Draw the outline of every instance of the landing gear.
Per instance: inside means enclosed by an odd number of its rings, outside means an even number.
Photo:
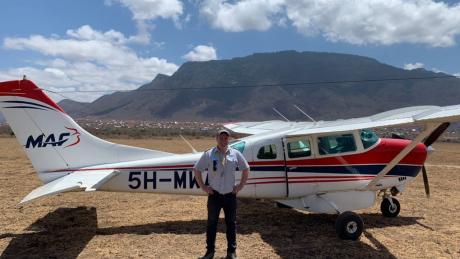
[[[335,227],[336,227],[336,231],[338,235],[341,239],[352,240],[357,240],[361,235],[363,231],[364,225],[362,218],[357,214],[353,212],[349,211],[344,211],[346,212],[341,213],[336,220]]]
[[[394,198],[388,197],[383,199],[380,207],[382,212],[383,216],[388,217],[395,217],[399,214],[400,210],[400,204],[398,200]]]

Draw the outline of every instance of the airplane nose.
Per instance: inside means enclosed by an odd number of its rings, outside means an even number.
[[[422,143],[420,143],[416,145],[416,146],[410,153],[417,161],[422,163],[422,165],[425,161],[429,152],[429,147],[426,146]]]

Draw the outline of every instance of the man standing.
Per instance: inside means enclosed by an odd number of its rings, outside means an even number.
[[[217,146],[205,152],[193,168],[197,182],[202,190],[208,194],[208,200],[207,205],[208,213],[206,237],[207,249],[206,253],[203,259],[211,259],[214,257],[217,226],[220,210],[224,209],[226,227],[227,247],[227,259],[236,259],[236,210],[237,204],[236,199],[236,195],[244,186],[247,180],[249,172],[249,166],[243,155],[237,150],[228,147],[230,133],[226,130],[219,130],[216,136]],[[235,171],[242,171],[241,179],[239,184],[235,185]],[[206,170],[208,171],[208,176],[209,186],[205,185],[201,173]]]

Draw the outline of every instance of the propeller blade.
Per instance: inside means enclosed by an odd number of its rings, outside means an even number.
[[[439,126],[425,139],[424,143],[427,147],[432,145],[439,137],[450,125],[449,121],[445,123],[443,123]]]
[[[430,190],[428,178],[425,166],[422,166],[423,181],[424,181],[425,192],[428,199],[430,196]]]
[[[450,122],[445,122],[447,123],[443,123],[439,126],[424,140],[424,145],[429,148],[427,149],[429,150],[431,146],[440,136],[450,125]],[[430,195],[430,191],[428,177],[427,172],[425,166],[422,167],[422,172],[425,190],[426,195],[429,199]]]

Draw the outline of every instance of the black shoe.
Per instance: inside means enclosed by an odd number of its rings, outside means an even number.
[[[227,252],[227,254],[226,259],[237,259],[237,257],[236,252]]]
[[[214,255],[215,251],[206,251],[205,255],[202,257],[199,258],[201,259],[213,259],[214,257]]]

